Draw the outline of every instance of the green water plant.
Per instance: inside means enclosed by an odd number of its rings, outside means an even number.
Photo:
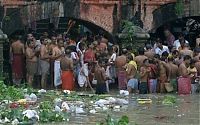
[[[170,95],[166,95],[168,96],[165,96],[163,102],[162,100],[162,104],[167,105],[171,105],[175,104],[177,100],[175,96]]]
[[[106,120],[105,118],[105,123],[101,122],[102,123],[98,123],[95,125],[129,125],[129,120],[128,116],[123,115],[125,116],[123,116],[119,119],[115,119],[109,115],[108,114]]]

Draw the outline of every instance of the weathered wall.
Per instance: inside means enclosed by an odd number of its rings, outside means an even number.
[[[39,0],[35,2],[26,2],[26,0],[2,0],[2,5],[5,8],[21,8],[20,13],[23,23],[24,24],[35,25],[30,23],[41,19],[47,18],[51,18],[52,22],[58,21],[52,17],[70,17],[87,21],[95,24],[109,32],[112,33],[117,31],[119,25],[118,25],[121,19],[129,19],[134,16],[136,12],[139,12],[140,14],[139,18],[143,23],[145,30],[150,31],[155,28],[159,25],[161,25],[167,21],[169,21],[168,18],[161,17],[159,20],[157,15],[162,15],[166,14],[168,17],[174,16],[174,19],[178,18],[173,15],[175,14],[170,8],[166,8],[165,14],[161,9],[167,4],[176,2],[176,0],[64,0],[55,2],[54,0],[49,0],[47,3],[47,0]],[[199,0],[184,0],[185,9],[184,16],[196,16],[200,15],[200,4]],[[5,10],[4,8],[4,15],[7,14]],[[124,11],[123,16],[121,15]]]

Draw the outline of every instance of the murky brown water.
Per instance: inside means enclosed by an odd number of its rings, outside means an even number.
[[[94,114],[71,114],[70,119],[69,117],[69,122],[61,123],[60,124],[61,125],[65,124],[70,125],[94,125],[98,122],[104,121],[108,114],[109,114],[114,118],[119,118],[124,115],[128,116],[130,121],[130,125],[134,125],[136,123],[139,125],[200,125],[200,96],[198,95],[179,96],[174,94],[177,98],[177,103],[171,106],[163,105],[161,102],[162,98],[166,95],[131,95],[127,98],[129,101],[129,105],[120,108],[120,111],[107,110]],[[138,104],[137,99],[139,98],[149,98],[153,100],[152,104]],[[55,124],[59,125],[59,123]]]

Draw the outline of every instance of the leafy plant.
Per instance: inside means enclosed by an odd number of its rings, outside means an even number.
[[[175,7],[175,11],[177,15],[178,16],[182,16],[184,9],[184,5],[183,0],[177,0],[176,3]]]
[[[173,96],[167,95],[169,96],[165,96],[163,102],[162,100],[162,104],[167,105],[174,105],[172,104],[176,103],[176,98],[177,97]]]
[[[109,114],[106,119],[106,122],[104,123],[98,123],[95,125],[129,125],[129,120],[128,116],[122,116],[119,120],[117,119],[112,118]]]
[[[15,88],[14,86],[7,86],[2,82],[4,81],[0,81],[0,91],[1,95],[0,96],[0,100],[17,100],[23,98],[24,96],[23,90],[19,88]]]
[[[121,37],[121,41],[122,47],[126,47],[131,45],[131,47],[134,42],[134,37],[135,31],[134,24],[131,22],[127,20],[123,20],[121,25],[122,29],[122,33],[120,34],[123,35],[118,37]]]

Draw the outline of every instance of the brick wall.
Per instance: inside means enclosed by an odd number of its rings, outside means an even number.
[[[128,3],[128,0],[125,2],[121,0],[80,0],[80,10],[70,10],[77,13],[81,12],[80,13],[80,18],[93,23],[97,25],[110,32],[113,32],[115,28],[116,29],[117,29],[119,21],[121,20],[121,4],[124,3]],[[141,0],[141,3],[135,2],[139,0],[132,0],[133,2],[133,6],[132,11],[137,11],[138,7],[139,4],[141,5],[141,20],[143,21],[145,30],[150,31],[153,27],[153,11],[157,9],[162,5],[173,2],[176,2],[176,0]],[[0,4],[4,5],[5,9],[7,7],[18,7],[21,5],[35,4],[32,2],[26,2],[26,0],[2,0],[2,3]],[[189,0],[184,0],[187,1]]]
[[[144,24],[144,29],[148,31],[150,31],[153,27],[153,11],[157,9],[162,5],[169,3],[176,2],[176,0],[142,0],[142,6],[141,4],[142,13],[142,17],[141,17]]]

